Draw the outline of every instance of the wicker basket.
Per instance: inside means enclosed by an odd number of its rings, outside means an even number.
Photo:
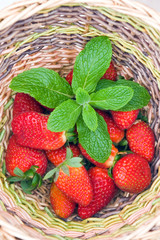
[[[105,0],[99,1],[89,0],[85,2],[80,0],[73,0],[69,3],[68,0],[29,0],[18,2],[1,11],[0,14],[0,78],[1,82],[0,87],[0,157],[1,161],[0,182],[0,239],[5,239],[9,240],[18,239],[30,240],[43,239],[71,240],[72,239],[110,239],[141,240],[160,239],[160,176],[158,176],[158,170],[160,162],[159,156],[160,142],[160,98],[158,85],[160,87],[160,15],[153,10],[137,2],[126,0]],[[149,105],[145,109],[148,115],[149,123],[154,131],[156,139],[156,148],[155,157],[151,167],[153,176],[152,184],[149,189],[138,195],[130,195],[126,193],[122,193],[110,204],[93,218],[88,219],[81,221],[76,214],[66,221],[59,219],[50,208],[50,204],[48,199],[49,193],[49,186],[44,186],[35,191],[33,195],[28,195],[23,193],[18,185],[9,184],[3,174],[4,168],[5,151],[11,131],[12,109],[13,98],[15,93],[11,92],[8,86],[12,78],[24,70],[36,67],[44,67],[54,69],[64,76],[72,69],[77,54],[81,51],[88,40],[93,36],[105,35],[109,37],[112,42],[113,48],[113,57],[118,73],[128,78],[132,77],[139,83],[147,88],[152,97]]]

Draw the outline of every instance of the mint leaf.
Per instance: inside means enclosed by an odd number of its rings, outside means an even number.
[[[115,82],[108,80],[103,79],[105,80],[100,80],[97,85],[96,91],[113,86],[121,85],[123,86],[127,86],[133,89],[134,93],[133,96],[129,102],[123,107],[118,110],[120,111],[128,111],[140,109],[147,105],[148,104],[150,100],[150,96],[146,88],[135,82],[130,80],[122,79],[119,80]]]
[[[97,116],[96,112],[90,105],[86,103],[83,107],[82,113],[83,119],[85,123],[90,130],[95,131],[97,129],[98,125],[97,120]]]
[[[68,99],[73,97],[73,95],[71,87],[67,81],[63,78],[60,77],[59,74],[52,70],[44,68],[34,68],[36,69],[32,69],[22,72],[12,79],[10,86],[11,89],[18,92],[23,92],[29,94],[33,97],[39,102],[43,105],[48,107],[50,108],[54,108],[58,106],[61,103],[67,100]]]
[[[143,108],[145,106],[149,103],[151,97],[150,96],[146,88],[145,88],[139,84],[135,82],[127,80],[120,80],[116,82],[118,83],[116,84],[131,87],[134,91],[134,93],[132,98],[127,104],[127,105],[121,108],[120,111],[129,111]]]
[[[83,105],[85,103],[89,102],[90,101],[90,97],[87,91],[83,90],[82,88],[78,88],[76,92],[76,101],[78,104]]]
[[[109,88],[107,87],[112,87],[116,86],[117,82],[116,80],[116,82],[111,80],[105,79],[101,79],[98,83],[96,88],[96,92],[102,89]]]
[[[107,125],[103,118],[103,117],[98,114],[97,113],[98,125],[98,126],[95,132],[91,131],[86,125],[83,120],[82,116],[80,116],[77,122],[77,128],[79,140],[79,142],[86,151],[90,156],[92,158],[96,161],[99,162],[103,163],[107,160],[111,153],[111,148],[112,142],[110,139],[110,137],[107,129]]]
[[[132,97],[134,92],[132,89],[132,88],[125,86],[113,86],[115,87],[110,87],[103,89],[102,89],[95,93],[91,94],[91,99],[90,104],[97,108],[108,110],[118,110],[124,106],[130,101]]]
[[[78,117],[79,117],[80,113],[81,113],[82,107],[73,100],[67,100],[59,105],[50,115],[48,121],[47,128],[50,130],[54,132],[58,132],[65,131],[69,129],[74,127]]]
[[[72,85],[73,91],[75,94],[79,87],[86,90],[89,94],[95,90],[97,83],[102,76],[103,76],[105,72],[108,68],[110,64],[112,55],[112,48],[111,43],[108,37],[104,36],[99,36],[101,37],[96,37],[91,39],[86,45],[84,49],[79,54],[76,58],[76,60],[74,66]]]

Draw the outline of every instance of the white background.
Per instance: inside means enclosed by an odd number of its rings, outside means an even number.
[[[152,8],[160,12],[160,0],[137,0],[140,2],[147,5]],[[2,9],[7,6],[10,5],[10,4],[15,2],[19,0],[0,0],[0,9]]]

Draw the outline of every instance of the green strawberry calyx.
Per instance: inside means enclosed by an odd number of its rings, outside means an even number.
[[[32,165],[30,169],[25,172],[23,172],[20,168],[16,167],[14,170],[14,174],[17,176],[11,176],[6,179],[11,183],[18,182],[19,182],[24,192],[28,194],[32,194],[32,191],[36,189],[37,188],[41,187],[42,183],[42,179],[41,175],[36,172],[36,170],[40,167]]]
[[[69,176],[70,175],[69,168],[68,166],[77,168],[82,166],[81,161],[84,159],[80,157],[73,157],[73,155],[72,151],[68,146],[66,149],[66,158],[63,162],[53,169],[48,172],[44,177],[43,180],[47,180],[46,179],[54,177],[54,182],[56,182],[58,178],[60,170],[61,170],[66,174]]]

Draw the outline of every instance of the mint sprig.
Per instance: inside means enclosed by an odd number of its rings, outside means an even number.
[[[150,96],[146,89],[135,82],[126,80],[122,76],[118,81],[114,82],[106,79],[100,80],[110,65],[112,54],[112,47],[109,38],[105,36],[100,36],[92,39],[87,43],[85,47],[76,58],[73,73],[72,86],[63,78],[58,75],[55,71],[43,68],[31,69],[20,74],[11,81],[10,88],[15,91],[28,93],[43,105],[51,108],[55,108],[53,112],[50,114],[47,126],[50,131],[57,132],[66,131],[77,126],[78,135],[78,139],[80,143],[86,151],[95,161],[104,162],[109,156],[111,152],[111,141],[108,133],[107,126],[103,118],[97,114],[94,108],[105,110],[128,111],[139,109],[147,105],[150,99]],[[57,171],[53,170],[52,171],[58,178],[59,171],[59,167]],[[62,167],[64,172],[66,167]]]

